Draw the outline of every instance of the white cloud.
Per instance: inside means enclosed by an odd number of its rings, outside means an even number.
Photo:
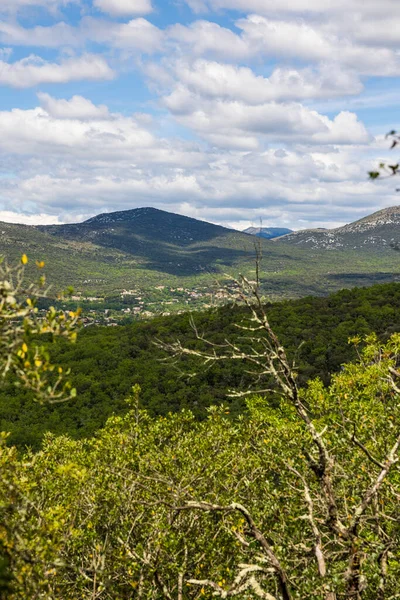
[[[129,93],[134,90],[139,64],[151,86],[153,116],[148,115],[144,105],[132,107],[143,112],[127,117],[83,96],[81,85],[66,98],[38,92],[39,108],[0,110],[0,216],[12,221],[17,207],[31,223],[35,208],[40,222],[79,220],[102,211],[150,205],[221,223],[243,223],[263,217],[264,223],[297,227],[343,222],[398,202],[392,180],[376,186],[367,181],[366,170],[376,164],[375,158],[384,159],[386,145],[374,142],[356,114],[343,108],[355,108],[367,98],[362,88],[370,75],[400,76],[400,1],[383,0],[293,0],[189,0],[195,10],[234,9],[235,27],[220,26],[208,12],[207,19],[160,29],[143,17],[151,8],[150,0],[96,0],[77,23],[68,19],[68,11],[55,13],[67,5],[67,0],[0,0],[0,13],[19,12],[30,17],[19,22],[14,14],[0,20],[0,84],[22,87],[84,79],[109,79],[121,69],[128,78],[132,64],[137,69],[121,99],[112,91],[109,96],[126,109]],[[16,45],[46,48],[46,54],[13,61],[9,48]],[[54,18],[25,27],[39,5],[53,11]],[[56,48],[62,48],[62,60],[51,58]],[[112,16],[94,17],[97,9]],[[154,3],[159,11],[165,10],[161,0]],[[153,54],[152,63],[138,57]],[[176,137],[184,127],[184,140]],[[98,55],[84,53],[95,48]],[[157,100],[161,113],[154,112]]]
[[[0,22],[0,39],[4,44],[8,44],[55,48],[68,46],[75,47],[83,47],[89,42],[107,45],[116,48],[136,51],[146,53],[152,53],[160,49],[164,38],[163,32],[147,20],[143,18],[132,19],[126,23],[122,23],[90,17],[84,17],[76,27],[63,22],[48,26],[38,26],[31,28],[24,28],[14,23]]]
[[[101,10],[114,16],[124,17],[125,16],[132,16],[140,14],[147,14],[153,11],[151,0],[94,0],[94,6]]]
[[[109,43],[115,47],[123,49],[136,49],[142,52],[151,53],[160,49],[163,39],[163,33],[155,26],[144,18],[138,18],[123,24],[118,25],[111,29],[109,39]]]
[[[385,48],[392,48],[397,51],[400,41],[400,4],[396,3],[390,10],[381,9],[377,14],[372,14],[366,10],[348,12],[346,19],[340,22],[339,18],[324,20],[321,25],[326,32],[340,32],[342,36],[346,36],[355,43],[366,46]],[[381,3],[376,5],[381,7]]]
[[[375,75],[396,76],[400,75],[400,59],[398,54],[387,48],[371,48],[358,45],[354,43],[349,39],[338,34],[327,32],[317,25],[302,21],[291,21],[273,20],[257,15],[251,15],[244,19],[240,19],[236,24],[242,31],[242,39],[246,43],[253,53],[260,53],[272,57],[317,62],[334,62],[347,68],[356,69],[358,73],[366,75]]]
[[[10,211],[6,211],[0,210],[0,222],[13,223],[23,224],[27,225],[31,225],[42,224],[40,225],[58,224],[60,223],[59,219],[53,215],[43,214],[31,214],[21,213]]]
[[[325,144],[365,144],[371,140],[370,136],[367,132],[364,125],[359,121],[356,114],[347,111],[343,111],[336,116],[332,121],[325,117],[320,117],[326,126],[326,130],[316,133],[313,137],[313,142]]]
[[[90,80],[110,79],[114,77],[113,72],[104,59],[96,55],[89,54],[76,58],[63,59],[60,63],[51,63],[37,56],[32,55],[13,63],[8,63],[0,60],[0,85],[6,85],[18,88],[25,88],[34,86],[44,83],[63,83],[85,79]]]
[[[209,21],[196,21],[189,26],[175,25],[169,28],[167,32],[169,37],[182,52],[189,53],[194,56],[221,59],[228,62],[258,60],[262,57],[271,60],[289,60],[306,62],[335,64],[347,70],[354,70],[361,75],[384,76],[400,76],[400,57],[397,52],[382,45],[376,47],[366,46],[358,42],[355,35],[346,34],[346,26],[324,25],[317,21],[271,19],[254,13],[236,21],[236,27],[241,31],[238,35],[230,29]]]
[[[82,45],[83,39],[81,30],[64,22],[59,22],[54,25],[48,26],[37,26],[30,28],[24,28],[14,21],[10,22],[4,21],[0,21],[0,40],[5,44],[33,46],[40,47],[57,48],[63,46],[77,46]]]
[[[191,64],[181,60],[173,64],[172,69],[174,76],[191,91],[208,98],[232,99],[245,102],[251,105],[255,105],[274,100],[297,100],[311,98],[324,98],[357,94],[364,88],[355,73],[342,70],[335,65],[322,65],[317,69],[307,68],[298,70],[293,68],[276,68],[269,77],[258,76],[249,68],[200,59]],[[159,77],[159,70],[154,73],[149,73],[154,77]]]
[[[171,93],[165,95],[162,100],[163,104],[180,124],[195,132],[213,145],[226,148],[248,150],[260,148],[264,140],[269,142],[317,144],[366,144],[370,138],[363,124],[359,121],[354,113],[342,112],[332,120],[297,102],[290,102],[290,95],[318,95],[323,90],[316,84],[313,89],[312,84],[290,88],[290,76],[280,70],[274,72],[269,79],[256,77],[252,71],[214,63],[196,62],[192,70],[179,64],[176,68],[176,74],[181,77],[173,84]],[[296,72],[295,82],[301,76]]]
[[[73,154],[77,157],[90,152],[94,158],[108,157],[112,151],[117,156],[128,156],[132,149],[152,147],[154,142],[153,135],[145,129],[137,124],[133,118],[120,117],[110,121],[108,112],[102,120],[97,113],[91,120],[82,115],[82,109],[97,109],[90,101],[78,97],[62,102],[44,94],[45,108],[38,108],[26,111],[17,109],[0,112],[0,130],[4,136],[0,141],[0,150],[13,154],[26,153],[39,156],[60,154],[64,155]],[[81,111],[81,116],[71,113]]]
[[[1,0],[0,7],[0,13],[15,13],[23,9],[39,7],[43,7],[51,12],[54,12],[70,4],[79,3],[80,0]]]
[[[177,24],[169,28],[167,32],[170,39],[175,41],[178,46],[188,50],[195,56],[211,56],[226,59],[230,61],[239,60],[251,56],[251,51],[247,43],[239,36],[229,29],[209,21],[197,21],[188,26]]]
[[[397,0],[382,0],[378,3],[374,0],[286,0],[283,2],[280,0],[186,0],[187,4],[195,11],[229,9],[247,13],[254,12],[270,16],[271,14],[286,15],[303,15],[308,14],[321,15],[328,14],[330,17],[336,14],[340,16],[358,13],[367,14],[373,16],[379,16],[383,14],[400,14],[400,8]]]
[[[371,147],[355,146],[294,145],[291,149],[275,148],[241,151],[206,149],[192,143],[160,138],[146,128],[146,120],[114,114],[105,119],[99,119],[97,114],[68,117],[67,112],[80,106],[94,107],[92,103],[73,99],[64,102],[43,96],[41,100],[53,114],[44,109],[0,111],[0,165],[14,176],[1,179],[0,210],[12,212],[17,206],[28,215],[32,215],[32,207],[49,222],[56,219],[72,221],[107,210],[117,210],[149,205],[225,224],[271,218],[269,224],[303,227],[338,219],[338,211],[344,221],[349,221],[361,211],[367,212],[396,203],[393,185],[384,184],[378,188],[367,181],[365,173]],[[346,135],[354,141],[357,136],[357,122],[353,115],[344,113],[332,121],[313,113],[305,115],[300,128],[308,127],[314,136],[325,136],[321,143],[335,143]],[[244,108],[235,116],[242,128]],[[283,119],[281,111],[277,105],[275,118]],[[376,146],[371,151],[376,155],[384,152]],[[251,114],[247,126],[256,127]]]
[[[50,116],[60,119],[72,119],[85,120],[92,119],[94,120],[99,119],[101,120],[110,118],[108,108],[104,105],[95,106],[90,100],[78,95],[73,96],[70,100],[62,99],[57,99],[45,93],[38,93],[38,97],[43,108]]]

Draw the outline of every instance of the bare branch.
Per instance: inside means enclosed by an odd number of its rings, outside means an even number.
[[[352,442],[356,445],[364,452],[371,462],[375,464],[377,466],[382,469],[384,469],[384,464],[379,461],[373,457],[369,451],[358,439],[355,434],[356,434],[356,430],[355,425],[353,425],[354,429],[353,434],[350,438]]]
[[[309,487],[304,477],[294,468],[289,466],[289,470],[293,472],[296,476],[300,478],[303,484],[305,501],[308,507],[308,517],[313,533],[315,541],[314,550],[318,566],[318,570],[321,577],[326,577],[326,563],[322,547],[322,538],[321,533],[316,524],[314,516],[314,506]]]
[[[400,434],[397,438],[395,443],[388,454],[384,464],[383,468],[376,479],[374,483],[366,492],[360,504],[355,510],[349,526],[348,525],[347,531],[348,535],[355,532],[362,516],[381,486],[387,475],[392,467],[398,460],[397,454],[400,446]]]
[[[215,591],[214,595],[218,595],[222,598],[232,597],[241,594],[250,588],[259,598],[266,600],[277,600],[277,598],[264,590],[261,587],[254,575],[256,573],[262,573],[267,574],[271,571],[258,565],[251,565],[241,564],[239,566],[240,570],[233,583],[227,590],[218,584],[208,579],[200,580],[192,579],[188,580],[188,583],[205,587],[212,587]]]
[[[388,545],[379,556],[380,573],[381,573],[379,585],[377,595],[377,600],[384,600],[385,594],[386,583],[388,572],[388,556],[391,546],[392,545]]]
[[[195,509],[211,512],[230,512],[237,511],[241,513],[245,519],[249,528],[249,532],[252,537],[258,541],[276,574],[280,590],[282,594],[283,600],[292,600],[289,582],[287,574],[274,553],[266,538],[258,528],[248,510],[242,505],[238,503],[232,503],[227,506],[216,505],[206,502],[189,502],[185,505],[180,507],[175,507],[176,511]]]

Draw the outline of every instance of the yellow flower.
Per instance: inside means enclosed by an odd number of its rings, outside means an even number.
[[[28,258],[26,254],[23,254],[21,258],[21,262],[24,266],[25,265],[28,263]]]

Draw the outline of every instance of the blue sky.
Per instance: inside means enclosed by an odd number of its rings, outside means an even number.
[[[55,223],[82,220],[100,212],[152,206],[238,228],[259,224],[295,227],[337,226],[398,202],[395,181],[369,182],[365,173],[381,160],[394,158],[383,135],[399,123],[400,61],[400,3],[396,0],[312,0],[157,0],[0,0],[0,220],[31,223]]]

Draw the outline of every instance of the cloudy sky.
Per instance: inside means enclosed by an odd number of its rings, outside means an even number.
[[[0,0],[0,221],[32,223],[77,222],[101,212],[151,206],[242,229],[257,224],[294,227],[337,226],[369,214],[375,210],[400,203],[394,178],[374,183],[368,181],[366,173],[384,159],[396,160],[383,134],[399,125],[400,73],[400,0],[157,0]]]

